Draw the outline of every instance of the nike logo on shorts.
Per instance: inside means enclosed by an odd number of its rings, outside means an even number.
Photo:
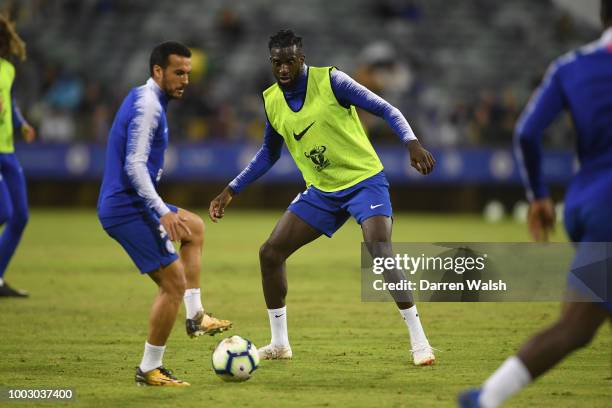
[[[383,206],[385,204],[379,204],[375,205],[370,205],[370,209],[372,209],[372,210],[379,207]]]

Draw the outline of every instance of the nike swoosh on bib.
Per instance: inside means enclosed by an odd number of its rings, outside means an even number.
[[[293,134],[293,135],[296,141],[299,141],[307,132],[314,124],[315,122],[314,120],[312,123],[299,133],[297,135],[294,131]]]

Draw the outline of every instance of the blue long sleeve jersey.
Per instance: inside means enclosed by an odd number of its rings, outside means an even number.
[[[339,103],[346,107],[354,105],[384,119],[405,144],[416,138],[411,128],[401,112],[386,101],[354,80],[344,72],[337,70],[332,70],[330,76],[332,89]],[[266,119],[263,144],[249,164],[229,185],[234,193],[238,193],[267,172],[280,157],[284,141],[281,135],[277,133]],[[292,110],[298,111],[304,103],[307,84],[307,67],[303,68],[293,89],[283,91],[286,100]]]
[[[168,130],[166,116],[168,97],[151,77],[145,85],[132,89],[123,102],[116,115],[110,131],[107,147],[104,175],[98,202],[98,215],[104,226],[109,226],[128,216],[146,211],[152,211],[160,217],[171,211],[156,192],[156,184],[161,178],[164,159],[164,152],[168,144]]]
[[[580,168],[566,196],[566,201],[589,200],[596,196],[601,198],[602,191],[611,189],[598,187],[594,184],[610,183],[612,172],[612,28],[605,31],[600,39],[573,51],[555,60],[550,66],[540,87],[536,90],[518,121],[515,132],[515,151],[520,167],[529,201],[546,197],[549,193],[543,181],[541,140],[543,132],[563,109],[567,109],[571,113],[578,136],[577,147]]]

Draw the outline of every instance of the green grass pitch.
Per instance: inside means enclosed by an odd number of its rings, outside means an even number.
[[[123,250],[103,232],[93,211],[35,211],[6,280],[31,292],[31,299],[0,299],[0,384],[14,388],[70,387],[76,391],[76,401],[51,405],[99,407],[228,406],[303,407],[453,407],[459,390],[479,384],[532,333],[556,319],[560,305],[553,303],[490,303],[486,304],[420,303],[419,312],[432,345],[438,349],[436,366],[420,368],[411,365],[406,329],[393,303],[364,303],[360,301],[359,255],[361,236],[358,226],[351,220],[332,240],[324,237],[302,249],[289,260],[288,325],[295,360],[287,362],[264,361],[249,382],[237,384],[221,382],[210,369],[210,354],[221,337],[190,339],[184,334],[182,310],[170,339],[164,361],[180,377],[193,383],[188,389],[137,388],[133,382],[134,369],[139,363],[146,335],[148,311],[156,290],[151,280],[140,276]],[[217,225],[208,222],[203,264],[203,295],[206,308],[221,317],[233,320],[236,326],[231,332],[250,339],[257,345],[265,345],[269,339],[269,327],[261,290],[258,263],[258,249],[282,212],[242,212],[230,208],[225,219]],[[612,400],[611,337],[610,325],[605,325],[591,346],[574,354],[509,403],[509,407],[609,407]],[[485,224],[479,217],[414,214],[396,214],[393,238],[397,241],[527,241],[525,227],[508,221],[497,224]],[[32,404],[12,404],[0,401],[0,405],[28,406]]]

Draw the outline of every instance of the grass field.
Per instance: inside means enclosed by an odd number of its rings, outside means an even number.
[[[243,384],[222,383],[210,369],[210,354],[219,338],[188,339],[183,330],[183,311],[179,317],[164,359],[166,365],[194,385],[187,389],[138,388],[133,383],[134,369],[139,363],[146,334],[148,311],[156,289],[150,280],[140,276],[120,247],[103,233],[93,211],[34,211],[22,244],[6,278],[10,284],[30,290],[31,299],[0,299],[0,384],[14,388],[70,387],[76,390],[76,401],[54,405],[98,407],[231,406],[292,407],[296,406],[399,407],[453,407],[458,391],[481,382],[534,331],[553,321],[558,312],[559,304],[545,303],[466,304],[454,303],[420,303],[419,312],[432,345],[439,349],[437,365],[421,368],[412,366],[408,350],[407,331],[394,305],[387,303],[364,303],[360,302],[359,256],[360,230],[351,220],[333,239],[322,238],[297,253],[288,262],[289,285],[288,320],[294,360],[287,362],[264,361],[252,380]],[[208,224],[203,271],[204,305],[217,315],[235,321],[235,333],[251,339],[258,346],[269,341],[269,328],[261,290],[257,257],[259,245],[264,241],[281,212],[230,212],[219,225]],[[507,405],[513,407],[612,407],[611,330],[607,324],[590,347],[575,354]],[[476,217],[396,214],[394,235],[395,241],[526,241],[524,226],[512,223],[486,224]]]

